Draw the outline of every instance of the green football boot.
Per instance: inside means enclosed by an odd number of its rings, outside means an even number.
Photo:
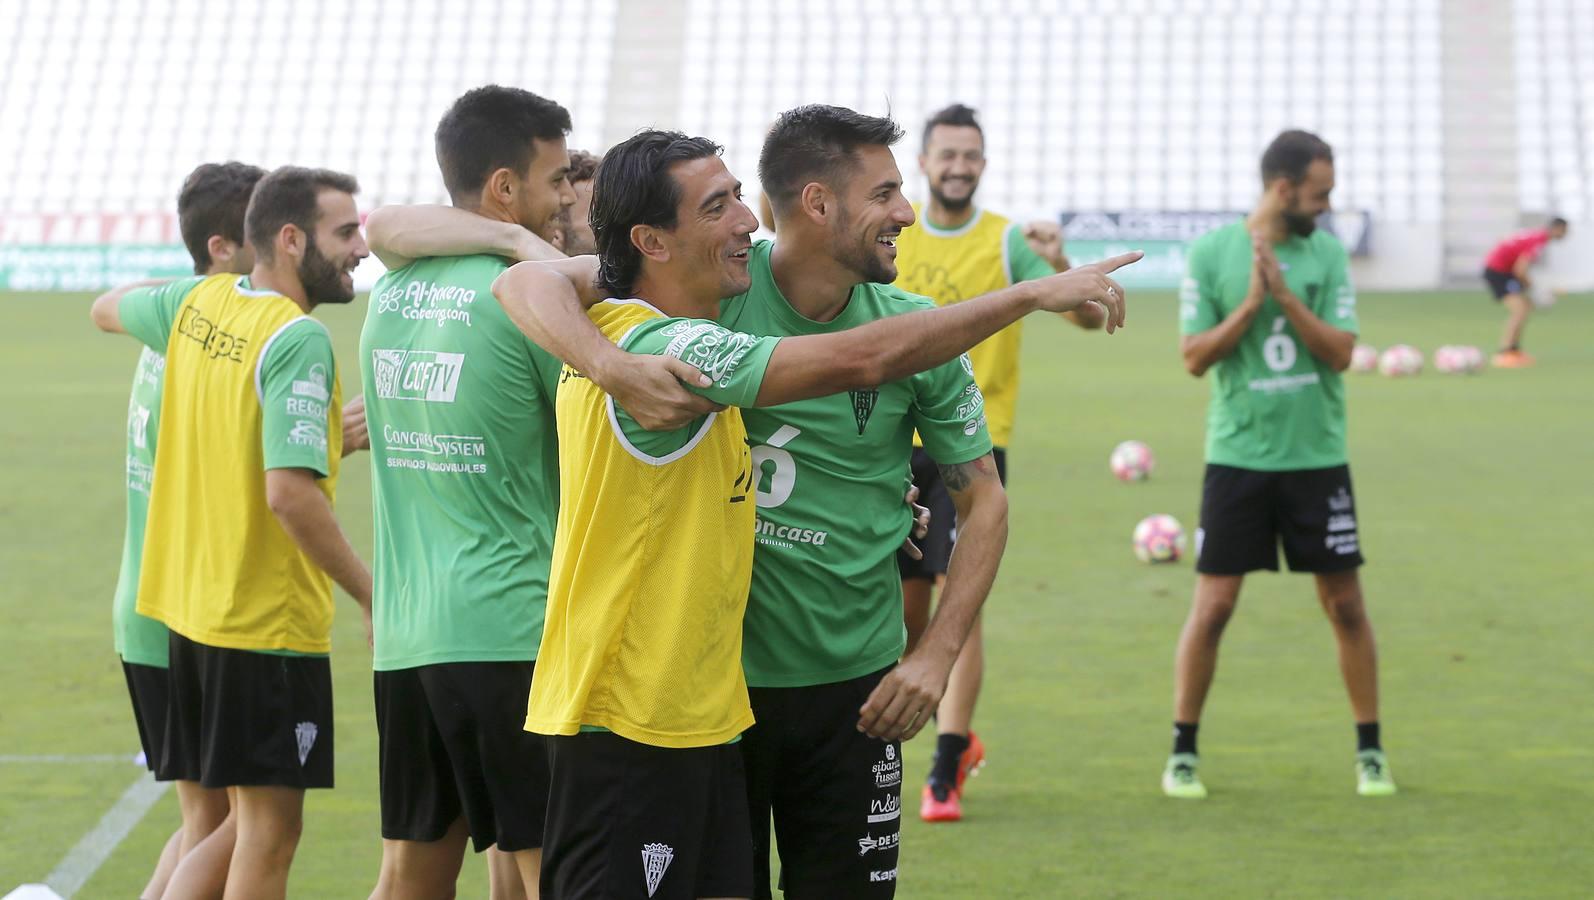
[[[1198,758],[1195,754],[1179,753],[1169,757],[1162,779],[1163,792],[1170,797],[1185,799],[1200,799],[1207,797],[1207,792],[1197,773]]]
[[[1362,796],[1374,797],[1394,795],[1397,791],[1385,755],[1381,749],[1358,751],[1355,767],[1358,781],[1357,793]]]

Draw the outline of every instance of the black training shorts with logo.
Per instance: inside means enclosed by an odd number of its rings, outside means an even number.
[[[647,746],[605,730],[546,737],[550,762],[550,785],[540,886],[542,897],[575,900],[686,900],[704,897],[752,897],[752,850],[741,752],[735,743],[688,749]]]
[[[857,730],[859,710],[890,668],[843,682],[791,688],[750,688],[749,694],[756,721],[740,742],[747,769],[748,803],[754,832],[755,898],[771,898],[771,818],[780,856],[780,886],[787,900],[889,898],[895,893],[901,820],[902,759],[900,743],[871,738]]]
[[[159,771],[163,753],[169,686],[169,674],[166,668],[133,663],[123,660],[122,666],[129,691],[141,747],[149,771],[155,773]]]
[[[304,789],[333,787],[334,772],[332,694],[329,660],[326,656],[291,656],[215,647],[192,641],[172,630],[169,645],[169,694],[163,757],[157,778],[194,781],[209,789],[239,786],[281,786]]]
[[[915,560],[904,551],[898,550],[899,571],[903,579],[933,579],[946,574],[956,537],[956,507],[941,478],[938,465],[922,447],[915,447],[912,454],[911,473],[913,484],[919,487],[920,495],[917,502],[930,510],[931,520],[926,537],[915,542],[923,554],[923,559]],[[1006,449],[997,447],[992,452],[1000,479],[1005,486],[1007,476]]]
[[[1304,470],[1269,472],[1208,463],[1204,480],[1199,527],[1195,539],[1196,568],[1201,574],[1236,575],[1264,569],[1278,572],[1278,547],[1282,545],[1289,569],[1295,572],[1330,573],[1355,569],[1363,564],[1349,466]]]
[[[548,795],[548,765],[544,739],[523,729],[534,666],[533,662],[459,662],[374,672],[374,689],[379,745],[382,834],[385,839],[428,842],[440,839],[463,814],[478,853],[495,844],[504,852],[541,848]]]

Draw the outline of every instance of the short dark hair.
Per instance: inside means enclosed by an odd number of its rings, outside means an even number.
[[[857,162],[857,149],[862,146],[892,146],[904,136],[903,130],[891,118],[870,116],[842,107],[818,104],[796,107],[780,115],[765,138],[758,166],[761,182],[777,215],[795,201],[804,186],[815,180],[833,186],[844,177],[850,177]]]
[[[283,166],[267,174],[258,183],[247,208],[245,230],[258,259],[269,263],[273,261],[275,237],[284,225],[291,224],[312,235],[319,216],[318,196],[322,190],[334,190],[350,194],[358,193],[358,183],[354,176],[327,169],[316,169],[294,166]]]
[[[602,157],[583,150],[569,150],[570,166],[568,178],[572,184],[593,180]]]
[[[983,142],[983,131],[977,119],[977,113],[975,109],[964,104],[955,103],[936,112],[926,121],[922,134],[921,149],[927,149],[932,131],[936,126],[971,127],[979,132]]]
[[[1333,163],[1333,155],[1330,146],[1315,134],[1303,130],[1293,129],[1282,132],[1271,142],[1262,155],[1260,167],[1263,185],[1267,185],[1279,177],[1287,178],[1292,184],[1298,184],[1305,179],[1309,166],[1313,161],[1320,160]]]
[[[244,244],[245,228],[245,213],[255,186],[266,173],[262,168],[236,161],[222,163],[205,163],[193,170],[184,181],[179,194],[177,204],[180,234],[193,260],[196,274],[204,274],[214,262],[207,247],[210,237],[218,235],[239,245]]]
[[[639,225],[673,228],[676,224],[682,188],[669,171],[675,164],[719,155],[724,148],[705,137],[690,137],[680,132],[649,129],[637,134],[607,151],[596,171],[590,220],[599,257],[598,286],[616,296],[629,295],[641,270],[642,256],[629,237],[632,227]]]
[[[469,90],[455,101],[441,119],[435,132],[435,150],[445,185],[453,202],[461,206],[474,206],[478,195],[490,174],[500,168],[507,168],[517,173],[525,173],[535,156],[534,140],[554,140],[568,135],[572,127],[569,112],[557,103],[522,89],[497,85],[488,85]]]
[[[1558,226],[1569,230],[1569,221],[1563,217],[1557,216],[1550,219],[1547,225],[1547,228],[1553,228]]]

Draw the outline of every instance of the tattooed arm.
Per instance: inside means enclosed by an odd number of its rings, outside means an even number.
[[[916,647],[877,687],[861,710],[859,729],[879,738],[910,740],[932,717],[946,688],[952,668],[995,579],[1007,538],[1007,498],[991,454],[966,463],[937,466],[957,509],[958,535],[934,617]]]

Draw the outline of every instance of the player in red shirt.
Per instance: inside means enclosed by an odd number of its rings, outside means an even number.
[[[1498,243],[1486,258],[1483,277],[1495,299],[1503,302],[1508,311],[1508,319],[1503,333],[1500,350],[1492,360],[1496,367],[1517,368],[1533,365],[1534,360],[1520,349],[1522,332],[1533,309],[1528,293],[1533,287],[1527,271],[1537,259],[1548,242],[1564,238],[1569,230],[1565,218],[1552,218],[1546,227],[1517,233]]]

